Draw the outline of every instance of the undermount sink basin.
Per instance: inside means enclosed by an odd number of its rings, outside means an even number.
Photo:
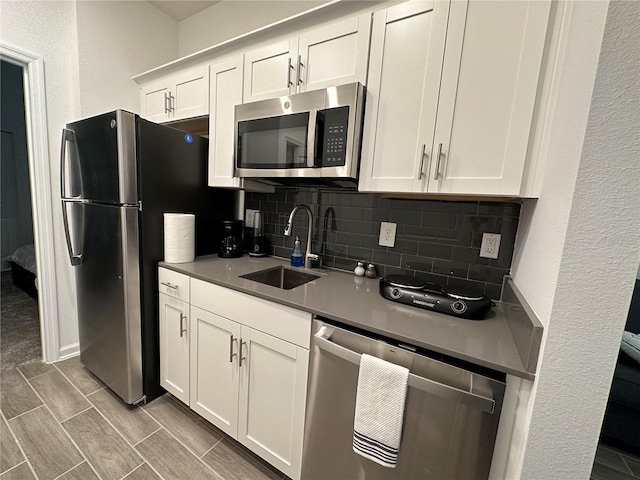
[[[239,276],[243,278],[286,290],[289,290],[319,278],[319,276],[279,266],[277,267]]]

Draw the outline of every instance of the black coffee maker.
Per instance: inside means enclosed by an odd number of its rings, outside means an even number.
[[[242,235],[243,231],[243,221],[239,220],[226,220],[222,222],[223,229],[221,242],[220,244],[219,257],[226,258],[234,258],[241,257],[243,253]]]

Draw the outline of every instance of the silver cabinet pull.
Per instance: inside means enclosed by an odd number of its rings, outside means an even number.
[[[246,342],[241,339],[240,338],[239,357],[239,366],[242,367],[242,363],[244,359],[245,361],[247,357],[243,356],[243,345],[246,345]]]
[[[168,113],[169,111],[168,103],[169,101],[169,97],[167,92],[165,92],[164,95],[164,113]]]
[[[422,177],[423,175],[423,171],[425,152],[426,144],[422,144],[420,155],[419,163],[418,178],[419,181]]]
[[[291,87],[293,84],[293,82],[291,80],[291,71],[293,68],[291,59],[289,56],[288,60],[287,75],[287,88]]]
[[[435,395],[462,403],[481,411],[488,413],[494,413],[495,403],[494,399],[486,397],[442,383],[410,373],[408,379],[408,386]],[[331,328],[322,327],[314,336],[313,345],[346,361],[354,364],[359,365],[361,360],[361,355],[340,345],[329,340],[334,332]]]
[[[175,107],[174,103],[175,97],[169,91],[169,112],[173,112],[175,111]]]
[[[437,161],[435,171],[434,180],[438,180],[440,165],[442,152],[442,148],[443,144],[441,142],[438,147],[437,155],[436,159]]]
[[[186,318],[186,316],[184,314],[180,313],[180,336],[182,339],[184,332],[185,334],[187,330],[186,329],[184,326],[184,321]]]
[[[178,290],[178,285],[174,285],[168,282],[161,282],[161,285],[167,286],[166,287],[174,290]]]
[[[296,85],[301,85],[299,84],[303,83],[301,76],[301,70],[303,67],[304,66],[301,60],[301,55],[298,55],[298,61],[297,74],[297,78]]]
[[[233,343],[238,341],[234,337],[232,333],[230,336],[230,342],[229,349],[230,347],[229,358],[229,362],[232,363],[233,361],[233,357],[238,355],[235,353],[233,353]]]

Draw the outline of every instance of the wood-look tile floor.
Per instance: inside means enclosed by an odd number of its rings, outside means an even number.
[[[600,443],[597,449],[590,480],[640,480],[640,458],[629,453],[604,444]]]
[[[34,362],[1,371],[0,394],[0,480],[122,480],[270,480],[288,478],[244,448],[167,394],[142,407],[129,408],[84,368],[77,357],[51,365]]]

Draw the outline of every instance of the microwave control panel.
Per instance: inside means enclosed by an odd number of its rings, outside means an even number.
[[[348,132],[349,106],[345,106],[319,111],[317,115],[316,148],[315,165],[318,167],[329,167],[344,166],[346,161],[347,134]]]

